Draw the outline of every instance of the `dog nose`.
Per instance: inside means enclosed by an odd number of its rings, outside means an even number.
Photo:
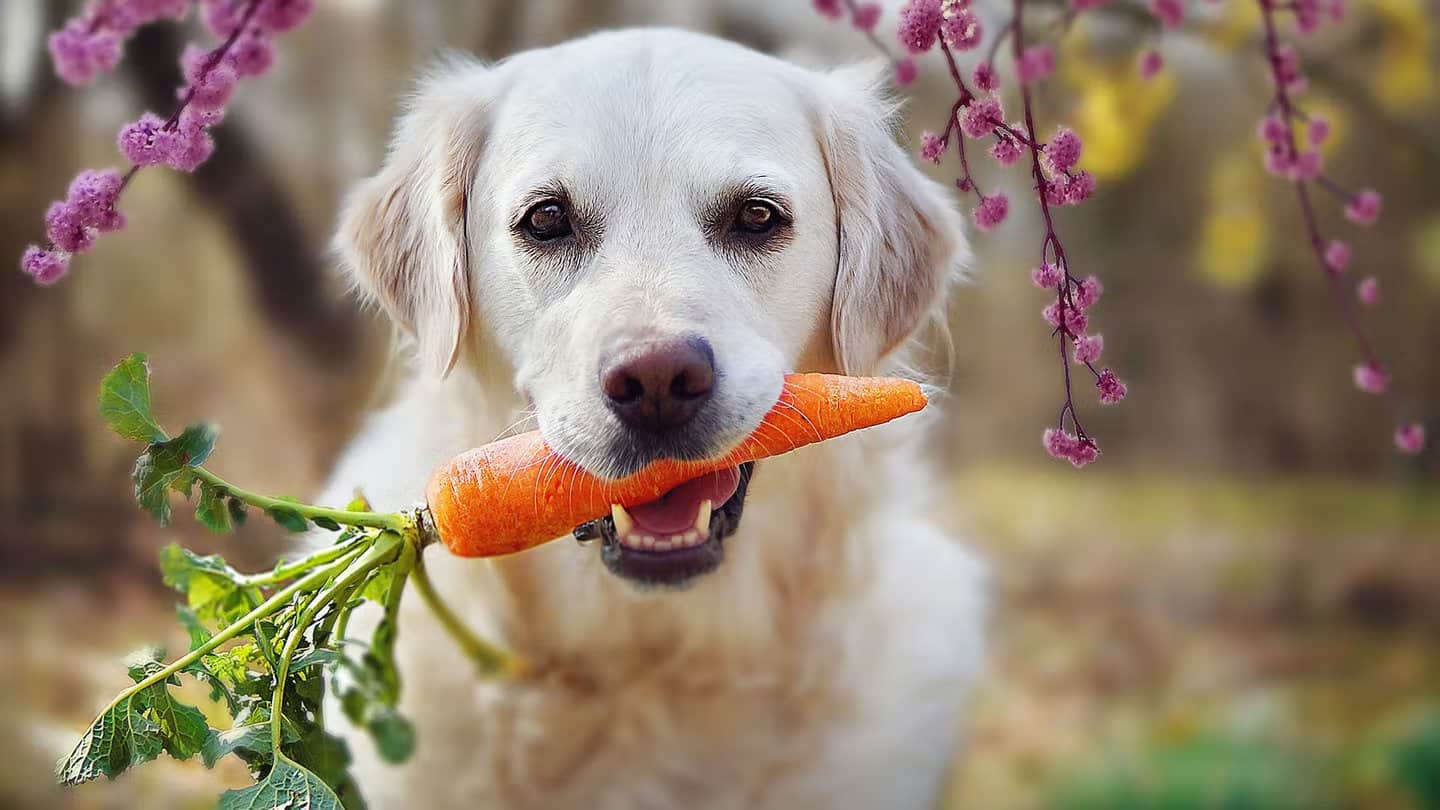
[[[701,337],[648,341],[620,351],[609,361],[601,364],[600,385],[608,406],[624,423],[635,429],[658,433],[681,426],[692,420],[711,395],[714,382],[714,357],[712,347]]]

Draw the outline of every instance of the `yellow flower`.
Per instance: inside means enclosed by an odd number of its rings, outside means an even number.
[[[1264,173],[1249,149],[1241,149],[1220,158],[1213,167],[1209,181],[1209,205],[1195,259],[1197,269],[1209,281],[1225,288],[1248,287],[1258,280],[1268,264],[1271,247],[1262,199]]]
[[[1376,0],[1374,7],[1375,17],[1380,27],[1380,47],[1372,79],[1374,92],[1380,104],[1390,111],[1402,112],[1435,98],[1436,85],[1435,68],[1431,65],[1430,44],[1430,17],[1423,0]]]

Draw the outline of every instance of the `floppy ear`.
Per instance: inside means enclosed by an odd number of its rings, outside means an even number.
[[[831,316],[832,343],[837,363],[844,373],[866,373],[913,335],[941,303],[948,281],[969,257],[961,219],[946,188],[924,176],[892,139],[891,126],[896,107],[884,96],[888,73],[867,65],[838,69],[827,76],[833,85],[823,121],[822,145],[837,214],[839,256]]]
[[[452,60],[436,68],[420,81],[405,105],[380,172],[355,188],[344,201],[335,245],[359,289],[388,313],[414,340],[418,358],[444,376],[457,362],[468,331],[472,312],[467,231],[468,199],[475,177],[483,134],[484,113],[492,92],[488,71],[478,63]]]

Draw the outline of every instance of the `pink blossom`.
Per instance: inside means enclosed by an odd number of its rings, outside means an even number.
[[[1288,151],[1278,144],[1272,146],[1267,150],[1264,161],[1264,167],[1267,172],[1275,176],[1290,179],[1293,175],[1294,162],[1291,158]]]
[[[262,0],[254,16],[255,23],[264,30],[274,33],[282,33],[292,30],[302,24],[314,11],[314,0]]]
[[[1102,335],[1088,335],[1079,337],[1075,342],[1074,359],[1077,363],[1092,364],[1099,361],[1104,347],[1104,340]]]
[[[1097,303],[1103,292],[1103,285],[1095,275],[1090,275],[1075,285],[1073,296],[1073,303],[1080,311],[1088,311]]]
[[[986,60],[978,63],[974,69],[972,79],[977,89],[982,92],[992,92],[1000,88],[1000,78],[990,61]]]
[[[1160,19],[1165,27],[1171,29],[1179,27],[1184,22],[1185,10],[1183,0],[1151,0],[1150,7],[1153,14]]]
[[[147,112],[136,121],[123,127],[118,136],[118,145],[122,155],[132,164],[140,167],[165,163],[174,149],[174,139],[171,132],[165,130],[165,121],[157,115]]]
[[[89,227],[93,227],[102,232],[108,232],[120,229],[124,224],[124,218],[115,208],[122,187],[122,176],[114,170],[86,170],[77,175],[69,187],[66,204],[76,211],[76,216]]]
[[[1145,80],[1153,79],[1164,69],[1165,63],[1164,58],[1159,50],[1151,48],[1143,51],[1140,55],[1138,63],[1138,71],[1141,78]]]
[[[1299,56],[1293,47],[1287,44],[1280,44],[1274,51],[1274,64],[1273,68],[1280,83],[1285,89],[1293,94],[1302,93],[1306,88],[1306,81],[1301,73]]]
[[[1374,306],[1379,303],[1381,294],[1378,279],[1372,275],[1363,279],[1357,284],[1356,291],[1357,297],[1361,303],[1367,306]]]
[[[1019,160],[1023,153],[1018,143],[1009,137],[1002,137],[995,142],[990,151],[992,157],[1003,166],[1011,166]]]
[[[1025,49],[1017,64],[1017,76],[1022,83],[1029,83],[1045,79],[1053,73],[1056,65],[1055,55],[1052,47],[1048,45],[1035,45]]]
[[[44,249],[32,244],[25,251],[22,257],[21,266],[23,271],[34,278],[35,282],[43,286],[50,286],[57,282],[67,271],[70,257],[66,253]]]
[[[839,19],[843,13],[843,7],[840,0],[812,0],[813,7],[821,14],[832,19]]]
[[[172,168],[184,172],[192,172],[209,159],[214,149],[214,143],[204,124],[200,123],[200,119],[183,117],[180,125],[173,134],[173,141],[165,163]]]
[[[1090,198],[1096,190],[1096,180],[1090,172],[1082,170],[1074,175],[1064,187],[1065,195],[1064,202],[1071,205],[1078,204]]]
[[[1389,375],[1378,364],[1367,362],[1355,366],[1353,370],[1353,376],[1355,384],[1361,391],[1378,395],[1386,393],[1389,383]]]
[[[1323,157],[1317,149],[1310,149],[1297,155],[1291,167],[1290,179],[1295,180],[1311,181],[1317,179],[1323,170]]]
[[[1367,226],[1373,225],[1380,215],[1382,207],[1382,196],[1374,190],[1367,189],[1353,196],[1345,208],[1345,217],[1356,224]]]
[[[1080,468],[1096,460],[1099,454],[1098,448],[1093,440],[1088,437],[1080,438],[1062,430],[1051,428],[1043,432],[1042,440],[1048,454],[1056,459],[1069,461],[1075,468]]]
[[[1067,204],[1069,199],[1069,189],[1070,179],[1064,175],[1058,175],[1045,180],[1041,189],[1041,196],[1047,205],[1058,206]]]
[[[940,25],[940,35],[947,46],[958,51],[966,51],[974,48],[981,42],[982,32],[980,21],[973,11],[967,8],[963,8],[946,15]]]
[[[874,30],[882,15],[882,6],[874,1],[857,5],[854,10],[852,18],[852,24],[856,29],[868,32]]]
[[[1417,455],[1424,449],[1426,442],[1426,435],[1424,426],[1418,423],[1408,423],[1398,427],[1394,434],[1394,444],[1400,452],[1410,455]]]
[[[900,9],[897,33],[900,41],[912,54],[919,54],[929,50],[935,44],[944,16],[942,10],[941,0],[911,0]]]
[[[896,84],[900,86],[907,86],[913,83],[918,75],[918,69],[914,60],[908,57],[897,60],[894,64]]]
[[[1052,289],[1058,287],[1065,275],[1057,265],[1050,263],[1044,263],[1031,270],[1031,280],[1038,287],[1042,289]]]
[[[1127,386],[1119,380],[1111,369],[1107,368],[1102,370],[1096,382],[1100,402],[1107,405],[1120,403],[1127,396]]]
[[[946,143],[942,137],[931,131],[923,131],[921,137],[922,146],[920,152],[922,159],[938,164],[946,148]]]
[[[979,206],[974,211],[974,218],[977,227],[983,231],[989,231],[1003,222],[1008,214],[1009,202],[1007,197],[1002,192],[987,196],[982,196]]]
[[[1042,310],[1042,317],[1052,328],[1060,330],[1075,338],[1082,336],[1086,331],[1088,324],[1088,319],[1084,313],[1074,305],[1067,304],[1063,307],[1064,317],[1064,328],[1062,329],[1060,320],[1061,306],[1060,301],[1051,303]]]
[[[206,27],[216,36],[222,39],[226,38],[241,26],[246,8],[248,4],[246,0],[200,0],[201,18]]]
[[[1057,174],[1066,174],[1078,163],[1082,149],[1082,141],[1071,128],[1060,127],[1056,133],[1042,149],[1042,157],[1051,171]]]
[[[91,83],[100,73],[111,71],[118,65],[121,55],[121,37],[114,31],[102,28],[92,31],[88,22],[83,17],[69,21],[62,29],[51,34],[48,40],[48,46],[57,75],[68,84],[81,85]]]
[[[92,246],[97,234],[96,230],[88,225],[75,209],[66,203],[57,201],[51,204],[45,216],[46,232],[47,238],[56,246],[69,253],[78,253],[87,251]]]
[[[270,40],[262,35],[245,34],[238,38],[228,53],[226,58],[239,77],[260,75],[270,68],[274,59],[273,47]]]
[[[961,128],[966,136],[977,139],[985,137],[995,130],[996,125],[1004,121],[1004,115],[999,98],[995,95],[982,98],[975,98],[963,108],[959,119]]]
[[[194,108],[204,110],[221,109],[227,104],[234,91],[238,76],[236,69],[227,61],[221,61],[219,53],[191,45],[186,48],[181,58],[182,71],[188,83],[186,90],[182,91],[182,99],[188,93],[189,105]]]
[[[1319,115],[1311,117],[1307,127],[1307,139],[1310,145],[1316,147],[1320,146],[1330,135],[1332,128],[1331,124],[1328,118]]]
[[[1262,141],[1269,144],[1282,144],[1286,142],[1289,136],[1289,130],[1284,119],[1277,115],[1269,115],[1261,120],[1257,134]]]
[[[1351,261],[1352,251],[1349,244],[1340,240],[1331,240],[1324,250],[1324,260],[1327,267],[1331,272],[1338,273],[1344,272]]]

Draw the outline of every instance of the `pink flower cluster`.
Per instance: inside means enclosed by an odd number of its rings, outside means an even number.
[[[68,84],[81,85],[90,83],[100,74],[113,70],[119,63],[125,42],[139,27],[158,20],[183,18],[189,10],[189,0],[93,0],[83,12],[49,37],[48,46],[58,76]]]
[[[114,170],[82,172],[71,185],[67,199],[52,204],[45,219],[49,245],[28,247],[21,259],[21,269],[43,285],[54,284],[67,271],[72,256],[90,250],[97,235],[121,228],[125,221],[115,208],[121,194],[135,173],[146,166],[161,165],[190,173],[209,159],[215,147],[209,129],[221,121],[239,79],[264,73],[273,63],[273,36],[299,26],[314,10],[314,0],[199,0],[201,20],[220,43],[213,47],[188,46],[180,59],[185,83],[178,91],[179,106],[167,119],[149,112],[120,129],[116,146],[132,167],[123,176]],[[126,40],[141,26],[162,19],[183,19],[189,8],[190,0],[93,0],[83,12],[50,37],[49,46],[57,74],[68,83],[82,84],[117,66]]]
[[[1078,204],[1095,194],[1095,176],[1079,168],[1083,147],[1082,139],[1070,128],[1060,127],[1047,143],[1035,139],[1029,86],[1052,75],[1057,65],[1054,47],[1047,43],[1026,45],[1022,0],[1013,0],[1013,16],[1000,30],[985,59],[975,64],[968,84],[956,64],[955,53],[978,49],[984,39],[981,21],[967,0],[907,0],[899,11],[895,35],[904,53],[913,56],[940,49],[958,94],[942,132],[927,131],[921,134],[919,154],[923,160],[939,163],[953,146],[961,170],[955,186],[977,200],[971,216],[978,230],[987,231],[1002,225],[1012,208],[1008,196],[996,190],[986,194],[971,172],[966,142],[993,139],[987,151],[1000,166],[1011,167],[1029,155],[1033,195],[1046,223],[1041,264],[1031,273],[1036,286],[1055,291],[1056,300],[1041,312],[1060,342],[1066,396],[1058,427],[1046,431],[1044,444],[1051,455],[1081,467],[1099,458],[1098,444],[1081,427],[1073,402],[1070,362],[1086,366],[1094,377],[1098,400],[1104,405],[1123,401],[1128,389],[1110,368],[1097,368],[1104,346],[1103,336],[1088,334],[1089,310],[1097,303],[1104,288],[1094,275],[1081,280],[1072,276],[1051,215],[1051,207]],[[994,59],[1005,37],[1012,38],[1014,67],[1023,107],[1023,122],[1008,122],[1000,96],[1001,80]],[[851,0],[814,0],[818,11],[835,20],[843,17],[848,9],[855,26],[869,33],[869,20]],[[914,63],[909,56],[895,62],[902,85],[914,76]],[[1155,13],[1180,18],[1184,7],[1175,2],[1156,2]],[[1098,7],[1106,0],[1071,0],[1074,12]],[[870,34],[875,47],[889,55],[883,43]]]
[[[1382,211],[1382,197],[1374,190],[1350,191],[1326,174],[1321,148],[1332,132],[1328,118],[1303,113],[1299,100],[1309,87],[1297,49],[1280,37],[1278,21],[1283,14],[1293,15],[1296,33],[1307,36],[1327,21],[1340,21],[1344,15],[1344,0],[1257,0],[1264,27],[1264,54],[1274,94],[1269,113],[1260,122],[1256,133],[1266,148],[1265,169],[1293,185],[1304,224],[1307,243],[1312,246],[1318,264],[1342,304],[1340,313],[1363,358],[1351,371],[1357,389],[1376,396],[1391,394],[1391,378],[1340,284],[1353,260],[1353,250],[1348,242],[1323,236],[1312,191],[1318,189],[1338,199],[1348,220],[1359,226],[1373,226]],[[1402,423],[1395,435],[1395,445],[1404,452],[1418,453],[1424,446],[1424,428],[1414,423]],[[1355,285],[1355,296],[1363,306],[1377,306],[1380,300],[1379,282],[1371,275]]]
[[[1081,467],[1099,458],[1098,445],[1080,423],[1072,395],[1071,362],[1091,371],[1101,405],[1124,401],[1129,389],[1110,368],[1098,367],[1105,345],[1103,336],[1089,333],[1091,312],[1103,289],[1096,276],[1074,277],[1053,219],[1053,208],[1081,203],[1095,195],[1095,176],[1080,168],[1084,144],[1076,132],[1061,125],[1046,143],[1036,136],[1030,86],[1051,76],[1057,67],[1053,44],[1026,42],[1025,0],[1011,0],[1011,13],[965,81],[954,54],[979,49],[986,33],[969,0],[904,0],[894,31],[903,56],[897,60],[872,32],[880,16],[878,7],[849,0],[813,0],[817,9],[834,20],[846,15],[894,65],[898,83],[909,84],[918,72],[913,57],[940,49],[957,94],[942,132],[925,131],[920,138],[920,158],[938,164],[953,147],[961,171],[954,185],[977,200],[971,216],[978,230],[987,231],[1004,224],[1012,205],[1005,193],[984,191],[971,171],[966,142],[990,140],[987,153],[1003,168],[1029,158],[1032,192],[1045,224],[1040,263],[1030,274],[1036,286],[1055,292],[1055,300],[1040,312],[1059,342],[1065,394],[1057,426],[1044,432],[1044,445],[1050,455]],[[1299,32],[1308,33],[1325,21],[1343,18],[1345,0],[1257,0],[1266,24],[1266,55],[1277,94],[1257,132],[1267,147],[1265,167],[1296,186],[1320,264],[1333,284],[1349,270],[1354,254],[1348,241],[1321,238],[1307,189],[1317,185],[1343,198],[1345,217],[1359,225],[1374,224],[1383,206],[1379,194],[1371,190],[1349,193],[1325,175],[1322,148],[1333,130],[1328,118],[1300,114],[1292,100],[1309,86],[1297,51],[1275,35],[1274,17],[1281,13],[1293,13]],[[1366,357],[1353,373],[1357,387],[1375,393],[1388,393],[1390,378],[1347,310],[1347,316]],[[1023,115],[1020,121],[1007,121],[1000,95],[1001,78],[994,59],[1008,37]],[[1186,0],[1148,0],[1149,12],[1158,20],[1160,33],[1180,27],[1186,19]],[[1155,77],[1166,67],[1164,55],[1154,45],[1140,51],[1136,67],[1144,80]],[[1355,286],[1355,297],[1366,306],[1378,305],[1381,290],[1375,277],[1366,277]],[[1423,447],[1424,430],[1408,424],[1396,433],[1395,444],[1402,449]],[[1110,0],[1068,0],[1067,28],[1076,15],[1106,5]]]

